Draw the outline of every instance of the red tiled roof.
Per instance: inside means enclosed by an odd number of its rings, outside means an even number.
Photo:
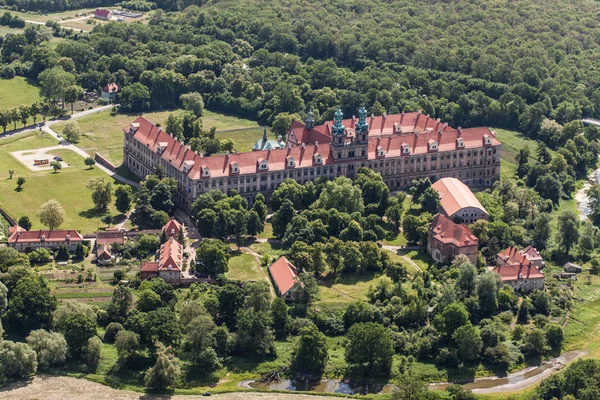
[[[94,13],[95,16],[100,17],[107,18],[113,13],[109,10],[103,9],[96,9]]]
[[[492,271],[500,275],[502,281],[507,281],[523,279],[531,279],[544,278],[544,274],[534,265],[523,256],[523,261],[519,263],[515,264],[508,265],[495,267]]]
[[[116,83],[109,83],[103,87],[102,90],[104,92],[110,93],[114,93],[118,92],[119,87],[118,86]]]
[[[109,247],[107,244],[103,244],[99,249],[97,253],[97,258],[102,259],[108,259],[112,258],[112,255]]]
[[[183,258],[183,246],[178,242],[172,238],[171,238],[161,246],[160,251],[158,265],[158,270],[168,270],[181,271],[182,262]]]
[[[540,259],[542,258],[535,248],[528,246],[521,250],[513,246],[508,247],[510,248],[505,249],[496,255],[503,261],[504,264],[518,264],[525,261],[529,260]]]
[[[171,218],[167,224],[166,224],[162,227],[162,231],[166,231],[168,235],[172,233],[170,232],[174,232],[177,234],[181,231],[182,225],[178,221],[173,218],[175,217],[171,217]]]
[[[484,214],[488,214],[483,206],[468,187],[458,179],[446,177],[436,181],[432,186],[439,194],[441,206],[447,215],[452,216],[461,209],[470,207],[480,209]]]
[[[277,290],[280,296],[285,294],[287,292],[297,283],[299,283],[298,273],[296,267],[292,264],[283,256],[269,267],[269,272],[275,284]]]
[[[97,232],[96,237],[96,242],[97,246],[105,245],[120,244],[124,244],[124,232],[118,231],[105,231],[103,232]]]
[[[9,237],[8,242],[13,244],[22,243],[38,243],[43,241],[61,243],[66,242],[68,237],[70,242],[83,242],[83,238],[80,233],[74,230],[39,230],[35,231],[16,231]]]
[[[463,247],[467,246],[478,245],[478,240],[476,236],[470,232],[470,230],[463,224],[457,224],[448,218],[441,214],[437,214],[434,219],[429,228],[434,234],[435,239],[443,243],[451,243],[458,247]]]
[[[157,272],[159,263],[157,262],[144,262],[141,264],[140,271],[143,272]]]
[[[13,225],[15,226],[10,226],[8,230],[9,236],[16,232],[22,232],[26,231],[26,230],[18,225]]]

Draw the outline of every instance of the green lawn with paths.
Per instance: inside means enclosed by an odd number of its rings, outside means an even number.
[[[83,158],[68,150],[51,151],[53,155],[60,154],[71,166],[63,169],[56,173],[51,170],[33,172],[11,156],[10,152],[47,147],[57,145],[57,141],[47,134],[37,132],[0,139],[0,206],[16,219],[23,215],[29,216],[35,230],[43,228],[35,213],[43,203],[50,199],[55,199],[59,201],[65,210],[66,215],[62,228],[78,230],[83,233],[96,231],[100,225],[100,218],[106,213],[95,209],[91,199],[91,192],[85,187],[91,179],[101,177],[114,182],[115,181],[98,168],[88,169],[83,162]],[[16,182],[18,177],[23,177],[27,180],[21,191],[16,191]],[[9,179],[8,170],[15,170],[13,180]],[[113,204],[108,211],[112,214],[117,214]]]

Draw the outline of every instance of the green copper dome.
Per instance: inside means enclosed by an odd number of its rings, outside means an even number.
[[[368,133],[369,129],[369,125],[366,121],[367,112],[364,106],[359,109],[358,115],[359,119],[354,130],[358,133]]]
[[[343,114],[340,107],[339,106],[334,116],[334,124],[332,128],[332,134],[335,135],[344,135],[345,133],[345,127],[342,123],[343,118]]]

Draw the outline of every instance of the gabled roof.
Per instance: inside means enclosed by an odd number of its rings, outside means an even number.
[[[542,259],[542,257],[538,251],[532,246],[530,245],[520,250],[520,253],[526,256],[529,260],[533,260]]]
[[[171,238],[161,246],[160,251],[158,265],[158,270],[166,270],[181,271],[183,256],[183,246],[173,238]]]
[[[124,232],[118,231],[101,231],[96,233],[96,242],[97,246],[105,245],[120,244],[124,244]]]
[[[508,281],[524,279],[535,279],[544,278],[544,274],[533,264],[529,261],[523,256],[522,262],[515,264],[500,266],[495,267],[492,271],[500,275],[502,281]]]
[[[478,245],[478,238],[473,234],[470,231],[464,224],[457,224],[440,213],[435,216],[435,217],[429,228],[429,230],[433,232],[435,239],[443,243],[452,244],[458,247],[462,247]]]
[[[482,211],[484,214],[489,215],[483,206],[468,187],[458,179],[446,177],[436,181],[432,186],[439,194],[440,200],[440,204],[446,215],[451,216],[453,215],[463,208],[476,208]]]
[[[108,259],[112,258],[112,254],[108,245],[107,244],[103,244],[99,249],[97,253],[97,258],[102,259]]]
[[[96,9],[94,13],[95,16],[107,18],[113,13],[109,10],[105,9]]]
[[[172,218],[162,227],[162,231],[167,232],[165,233],[169,234],[173,231],[178,234],[179,234],[182,228],[182,224],[180,224],[174,217],[170,217]]]
[[[497,257],[501,259],[504,264],[518,264],[523,260],[527,260],[531,261],[536,260],[541,260],[542,258],[538,251],[530,245],[525,248],[520,250],[514,246],[510,246],[497,254]]]
[[[300,283],[296,267],[292,264],[283,256],[269,267],[269,272],[274,282],[279,295],[282,296],[292,288],[295,284]]]
[[[15,226],[10,226],[8,230],[9,236],[16,232],[23,232],[27,230],[23,228],[18,225],[13,225]]]
[[[48,242],[63,243],[68,241],[71,242],[83,242],[83,238],[80,233],[74,230],[38,230],[36,231],[16,231],[9,237],[8,242],[13,244],[20,243],[33,243]]]
[[[262,137],[253,145],[252,150],[271,150],[276,149],[285,148],[285,142],[278,140],[270,139],[265,141]]]

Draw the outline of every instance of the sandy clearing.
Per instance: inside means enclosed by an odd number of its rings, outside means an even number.
[[[109,387],[82,379],[67,377],[58,377],[41,375],[28,382],[19,382],[11,384],[4,388],[0,389],[0,399],[7,400],[61,400],[65,399],[74,400],[165,400],[199,400],[208,398],[197,395],[186,395],[160,396],[113,389]],[[225,400],[332,400],[329,397],[295,394],[238,392],[214,395],[210,399]]]

